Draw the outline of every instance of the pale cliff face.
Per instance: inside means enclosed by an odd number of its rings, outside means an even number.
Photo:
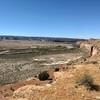
[[[98,54],[98,50],[95,48],[94,47],[92,54],[92,56],[94,56]]]
[[[90,56],[94,56],[98,54],[100,45],[95,43],[93,40],[92,42],[88,41],[90,42],[86,41],[84,43],[83,41],[80,45],[80,48],[82,48],[86,49],[89,53]]]

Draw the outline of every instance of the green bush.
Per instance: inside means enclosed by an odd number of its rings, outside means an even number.
[[[59,68],[55,68],[55,72],[59,71]]]
[[[93,87],[93,79],[91,75],[89,74],[84,74],[81,78],[76,81],[77,84],[79,85],[83,85],[89,90],[91,90]]]
[[[46,71],[41,72],[38,76],[39,80],[43,81],[48,80],[49,76],[48,72]]]

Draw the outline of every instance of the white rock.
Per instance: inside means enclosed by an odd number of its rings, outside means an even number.
[[[96,96],[96,98],[95,96],[96,100],[100,100],[100,96]]]

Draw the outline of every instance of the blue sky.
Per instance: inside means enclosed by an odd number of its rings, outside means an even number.
[[[0,35],[11,35],[34,36],[57,37],[82,38],[100,38],[100,0],[0,0]]]

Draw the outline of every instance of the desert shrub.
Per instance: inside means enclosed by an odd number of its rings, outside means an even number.
[[[47,71],[45,71],[41,72],[38,76],[39,80],[44,81],[49,79],[49,75]]]
[[[80,85],[84,85],[88,90],[92,90],[94,85],[93,84],[93,79],[91,75],[86,73],[87,74],[84,74],[81,78],[76,81],[77,84]]]
[[[59,68],[55,68],[55,72],[59,71]]]

